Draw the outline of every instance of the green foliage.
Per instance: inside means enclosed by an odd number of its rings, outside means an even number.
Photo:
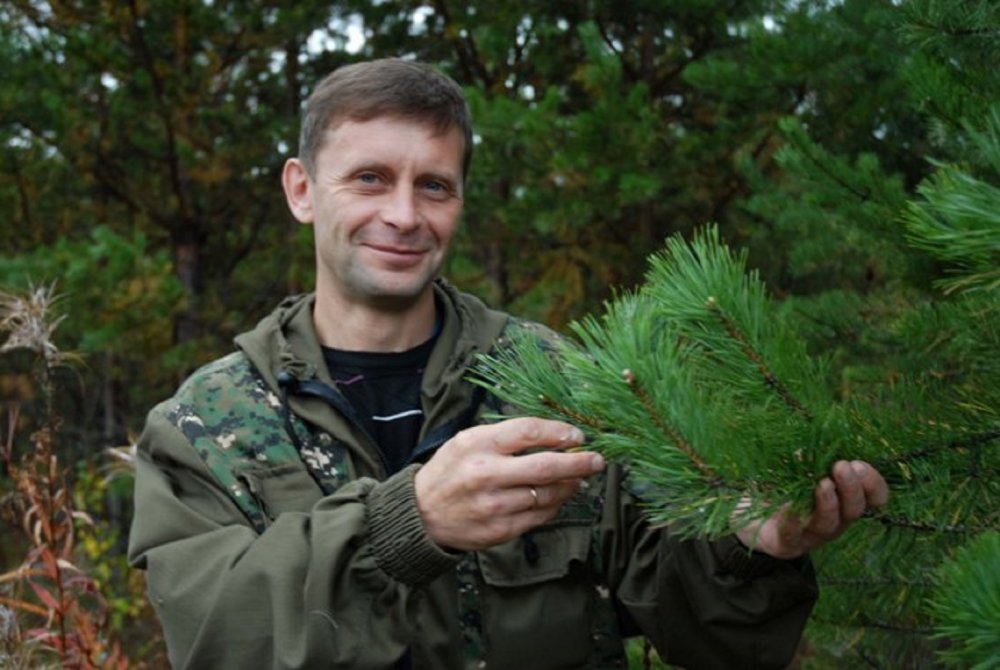
[[[756,273],[745,271],[746,254],[732,254],[710,228],[687,244],[675,236],[652,258],[645,286],[608,304],[601,319],[588,317],[570,326],[580,343],[560,342],[550,351],[531,336],[513,341],[507,350],[483,360],[477,382],[527,414],[577,423],[588,435],[587,447],[629,467],[633,490],[643,501],[652,520],[688,535],[716,537],[732,532],[735,514],[744,522],[769,516],[786,500],[804,515],[811,510],[813,488],[837,460],[863,459],[875,464],[891,484],[891,503],[815,557],[827,585],[816,621],[843,627],[908,629],[918,642],[900,646],[895,660],[918,658],[928,647],[929,615],[921,607],[931,585],[915,575],[929,574],[969,537],[997,527],[995,511],[1000,498],[1000,366],[993,361],[1000,342],[1000,304],[971,295],[906,315],[900,341],[916,345],[891,383],[876,384],[845,397],[837,396],[828,364],[809,355],[787,316],[768,298]],[[922,347],[910,328],[934,329],[947,322],[961,335],[957,344],[950,337]]]
[[[711,262],[678,263],[670,256],[671,274],[660,273],[660,290],[650,289],[653,279],[637,295],[655,292],[667,302],[689,291],[688,312],[671,312],[671,319],[688,318],[696,332],[665,336],[655,354],[678,366],[703,362],[693,355],[674,355],[692,342],[709,352],[726,340],[751,342],[771,370],[786,353],[790,366],[774,376],[797,399],[804,391],[795,387],[796,374],[812,358],[829,371],[806,387],[821,397],[802,404],[812,414],[827,401],[843,409],[827,420],[818,412],[824,440],[843,448],[858,445],[889,479],[894,493],[891,507],[815,557],[825,588],[808,636],[835,658],[853,656],[873,665],[925,667],[937,645],[928,637],[935,623],[924,604],[934,584],[927,577],[966,542],[993,527],[999,490],[997,453],[1000,375],[995,353],[1000,346],[996,269],[998,261],[996,113],[986,101],[996,99],[995,71],[981,57],[996,50],[995,29],[977,4],[908,3],[894,20],[945,32],[934,40],[898,43],[904,77],[896,85],[922,81],[920,107],[935,115],[917,127],[928,136],[909,140],[907,148],[934,147],[949,159],[930,163],[939,169],[914,189],[926,167],[895,175],[886,168],[903,164],[858,145],[841,154],[817,142],[817,119],[809,112],[780,124],[785,146],[776,153],[778,190],[768,190],[769,176],[751,161],[746,174],[759,192],[745,204],[747,213],[774,224],[766,237],[788,260],[766,271],[780,292],[796,291],[783,305],[760,312],[766,325],[804,334],[807,343],[787,341],[770,349],[743,333],[759,334],[757,322],[731,298],[719,302],[738,326],[712,335],[702,326],[713,323],[703,300],[718,293],[699,278]],[[559,364],[533,354],[524,360],[544,374],[576,375],[569,361],[593,359],[605,372],[601,388],[587,393],[625,403],[624,384],[604,358],[641,379],[672,379],[671,374],[620,356],[654,354],[630,346],[630,333],[657,344],[647,319],[659,308],[628,295],[608,307],[603,322],[586,319],[576,328],[587,354],[554,352]],[[764,411],[770,405],[758,397],[749,411],[730,396],[746,382],[760,394],[760,374],[752,374],[753,355],[746,354],[743,370],[719,363],[720,398],[734,407],[732,414],[756,416],[768,426],[749,428],[773,441],[784,424]],[[668,473],[636,443],[614,453],[642,475],[703,492],[706,474],[682,458],[670,462],[678,471]],[[613,427],[615,431],[636,433],[628,421],[676,426],[676,403],[649,402],[656,411],[617,416],[627,428]],[[661,501],[668,521],[699,525],[709,536],[719,531],[724,512],[693,520],[684,506]],[[534,401],[532,413],[556,404],[561,411],[544,415],[577,421],[616,412],[591,405],[577,416],[574,394],[565,405]],[[502,395],[527,378],[527,394],[564,392],[572,383],[549,387],[510,367],[503,372]],[[723,86],[727,70],[709,64],[691,74],[703,87]],[[958,625],[943,633],[949,647],[963,648],[980,633]],[[660,427],[655,449],[671,444]],[[877,137],[899,130],[887,125],[874,128]],[[955,295],[945,300],[933,287],[942,285]],[[912,111],[897,108],[898,120],[913,119]],[[842,18],[861,4],[845,3]],[[720,355],[708,358],[712,367],[727,357]],[[984,626],[1000,628],[995,618]]]
[[[922,199],[911,202],[904,215],[914,245],[924,249],[952,267],[952,272],[961,276],[943,280],[939,284],[947,291],[975,289],[995,293],[1000,287],[1000,188],[974,176],[959,166],[939,164],[937,172],[917,187]],[[968,137],[975,153],[991,161],[1000,161],[1000,107],[995,107],[987,120],[987,130],[980,134],[969,128]],[[1000,165],[992,165],[992,177],[1000,177]]]
[[[120,550],[123,544],[123,529],[116,527],[109,518],[107,500],[122,499],[121,487],[131,488],[132,478],[116,480],[101,471],[101,464],[96,458],[78,463],[74,479],[73,494],[75,508],[89,511],[87,520],[78,519],[76,526],[78,549],[85,571],[92,576],[105,598],[108,607],[109,629],[117,635],[122,633],[127,622],[136,621],[150,607],[145,591],[145,583],[141,573],[131,570],[126,557]],[[108,456],[102,453],[101,460],[107,460]],[[117,493],[111,490],[118,487]]]
[[[984,670],[1000,665],[1000,628],[996,625],[1000,620],[1000,533],[991,532],[983,534],[957,552],[953,559],[940,567],[931,607],[938,622],[937,629],[939,637],[952,640],[953,644],[942,651],[941,658],[950,667]]]
[[[16,288],[23,287],[29,281],[58,282],[58,289],[64,300],[66,323],[62,334],[73,342],[75,348],[87,353],[110,350],[120,353],[151,348],[144,340],[151,340],[152,348],[170,347],[171,318],[183,296],[183,289],[172,272],[172,267],[166,251],[151,251],[147,236],[137,231],[128,238],[100,225],[91,229],[83,239],[61,238],[51,246],[41,247],[14,257],[0,257],[0,285]]]
[[[746,495],[776,503],[792,500],[801,511],[809,509],[812,489],[836,459],[864,459],[906,469],[898,484],[930,476],[941,478],[934,490],[946,489],[954,476],[962,480],[971,455],[958,456],[947,445],[966,436],[993,435],[998,424],[992,401],[1000,370],[991,365],[965,376],[962,385],[937,383],[935,370],[918,369],[893,383],[839,401],[832,389],[829,367],[811,355],[767,295],[756,273],[745,274],[746,254],[735,255],[721,244],[713,228],[686,244],[679,238],[669,239],[665,250],[651,259],[646,286],[607,305],[602,319],[586,318],[571,326],[581,345],[563,344],[553,352],[541,350],[532,338],[514,342],[510,349],[484,362],[480,383],[527,413],[582,423],[592,434],[589,447],[633,466],[633,476],[652,486],[644,495],[656,520],[676,524],[695,534],[713,536],[728,532],[734,506]],[[922,511],[950,521],[968,505],[979,515],[992,504],[988,483],[943,509],[899,495],[896,505],[913,519]],[[976,397],[986,411],[952,408],[956,388],[967,398]],[[773,505],[765,504],[747,515],[752,519],[773,512]],[[923,362],[940,361],[921,350]],[[917,417],[918,425],[908,428],[901,424]],[[988,351],[994,343],[987,340],[980,351]],[[993,323],[995,309],[983,321]]]

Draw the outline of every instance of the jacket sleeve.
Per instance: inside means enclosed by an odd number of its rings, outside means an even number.
[[[818,593],[814,573],[808,559],[783,561],[749,551],[733,535],[716,541],[682,540],[672,535],[667,527],[651,527],[634,498],[621,487],[620,476],[610,476],[602,530],[612,592],[616,595],[625,632],[646,634],[664,660],[692,670],[738,668],[785,668],[790,663]]]
[[[149,595],[164,628],[169,657],[174,668],[266,668],[325,667],[362,668],[389,667],[406,650],[413,635],[410,613],[423,586],[456,565],[456,558],[440,550],[425,534],[416,505],[413,483],[414,466],[382,482],[365,478],[348,483],[333,495],[319,498],[308,512],[283,512],[260,535],[213,476],[183,434],[155,410],[150,415],[138,449],[134,516],[128,552],[133,565],[147,570]]]

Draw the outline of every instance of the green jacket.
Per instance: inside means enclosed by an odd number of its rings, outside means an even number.
[[[712,543],[674,540],[666,530],[650,528],[623,484],[622,471],[613,465],[564,506],[555,520],[522,537],[481,552],[460,555],[442,551],[425,534],[416,505],[413,478],[420,463],[453,434],[479,420],[480,412],[497,405],[464,379],[477,354],[491,350],[513,328],[542,328],[512,319],[438,281],[434,287],[446,312],[421,388],[425,418],[416,463],[386,479],[375,445],[349,418],[348,404],[333,390],[312,325],[313,296],[286,300],[252,331],[237,337],[238,351],[194,373],[171,399],[151,410],[139,447],[130,560],[148,573],[148,592],[163,626],[171,663],[177,668],[389,668],[407,652],[414,668],[623,668],[622,638],[645,634],[666,660],[690,668],[781,668],[789,662],[817,594],[808,561],[784,562],[749,554],[732,538]]]

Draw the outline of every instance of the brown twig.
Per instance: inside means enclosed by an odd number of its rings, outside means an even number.
[[[640,401],[649,416],[660,431],[668,437],[681,452],[685,454],[702,475],[706,477],[714,487],[721,486],[723,482],[721,476],[708,466],[685,437],[679,431],[662,419],[645,388],[640,384],[631,370],[626,369],[622,371],[622,377],[633,393]]]
[[[568,418],[574,423],[586,426],[596,431],[601,432],[605,431],[605,426],[596,417],[585,415],[573,409],[560,404],[545,395],[540,395],[539,400],[544,406],[556,413],[564,416]]]
[[[912,462],[935,454],[941,451],[968,449],[973,449],[978,452],[980,448],[1000,438],[1000,428],[992,428],[977,434],[962,438],[951,440],[942,444],[932,445],[885,459],[872,462],[875,467],[888,470],[890,466]]]
[[[761,354],[755,350],[747,337],[724,311],[713,296],[706,300],[705,306],[716,315],[728,335],[739,343],[741,350],[748,359],[755,364],[763,378],[766,385],[774,391],[790,409],[799,413],[811,422],[812,417],[808,410],[795,398],[767,366]]]
[[[908,529],[923,532],[957,534],[974,534],[996,529],[985,526],[958,524],[931,524],[887,515],[881,512],[869,509],[865,511],[863,516],[874,520],[888,527]]]

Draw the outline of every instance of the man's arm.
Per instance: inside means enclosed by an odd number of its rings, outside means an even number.
[[[413,493],[413,467],[381,483],[367,478],[348,483],[333,495],[320,498],[308,512],[283,512],[259,535],[181,433],[155,410],[141,439],[137,462],[136,513],[130,538],[130,557],[134,564],[147,569],[149,594],[163,625],[171,662],[175,668],[324,667],[390,667],[408,646],[413,624],[407,612],[421,586],[455,566],[455,558],[440,550],[424,533]]]
[[[552,517],[564,500],[577,491],[580,479],[604,468],[603,459],[592,453],[563,453],[582,442],[582,433],[567,424],[537,419],[517,419],[463,431],[444,444],[424,467],[412,466],[381,483],[369,478],[350,482],[331,496],[320,498],[309,512],[283,512],[259,535],[178,429],[154,410],[141,440],[137,462],[136,515],[130,539],[130,559],[148,571],[149,594],[162,622],[172,664],[179,668],[300,667],[311,663],[328,667],[391,667],[413,638],[413,595],[435,577],[455,567],[459,556],[450,550],[469,550],[501,543]]]
[[[816,509],[806,521],[784,511],[715,542],[672,538],[668,528],[650,528],[637,504],[621,487],[609,488],[609,503],[604,522],[607,540],[604,546],[615,589],[627,624],[632,623],[654,643],[664,660],[692,668],[785,668],[791,660],[818,592],[806,552],[838,536],[869,507],[884,504],[889,496],[883,477],[865,463],[836,463],[832,475],[819,483],[815,489]],[[610,500],[613,495],[620,496],[616,504]]]

